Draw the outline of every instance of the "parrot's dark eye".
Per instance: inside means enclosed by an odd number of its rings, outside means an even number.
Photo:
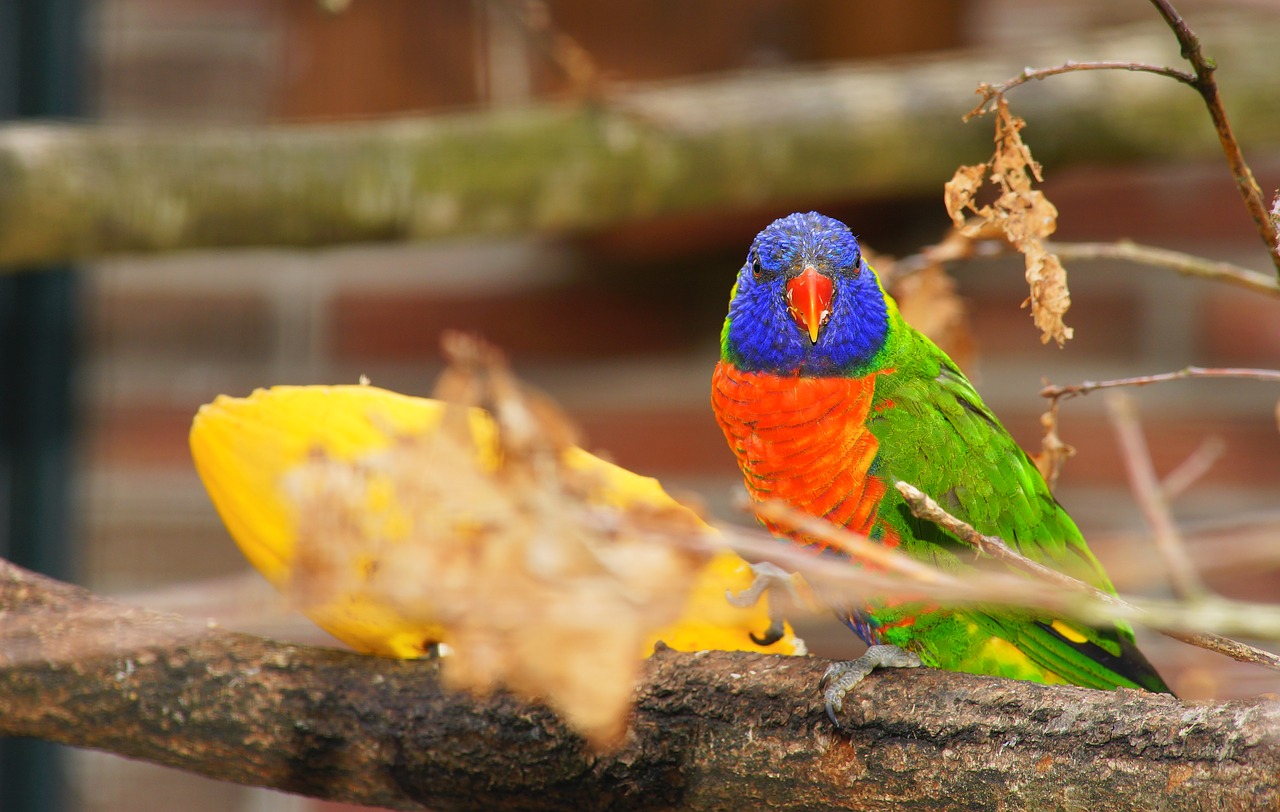
[[[753,278],[759,281],[763,275],[763,268],[758,256],[753,254],[751,258],[751,266]]]

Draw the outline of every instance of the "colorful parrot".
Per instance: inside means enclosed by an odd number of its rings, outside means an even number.
[[[998,535],[1024,555],[1107,591],[1115,591],[1071,518],[1057,502],[1033,462],[1004,429],[957,366],[931,340],[907,324],[862,255],[859,242],[844,223],[813,212],[777,219],[755,238],[733,289],[712,386],[712,405],[753,500],[777,499],[953,573],[975,567],[975,552],[936,525],[914,518],[893,484],[911,483],[984,533]],[[831,666],[823,680],[827,710],[834,720],[848,691],[876,666],[929,666],[972,673],[1107,689],[1122,687],[1170,692],[1162,679],[1136,646],[1132,629],[1122,622],[1097,628],[1043,614],[880,602],[841,612],[842,619],[871,647],[861,659]],[[771,532],[800,544],[822,546],[806,536],[770,525]]]

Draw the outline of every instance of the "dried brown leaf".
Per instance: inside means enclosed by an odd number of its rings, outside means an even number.
[[[1040,329],[1042,342],[1054,341],[1060,346],[1073,335],[1063,320],[1070,303],[1066,272],[1058,258],[1044,249],[1043,240],[1056,231],[1057,209],[1042,192],[1033,188],[1033,182],[1042,180],[1041,166],[1035,161],[1020,134],[1026,122],[1010,113],[1007,102],[1001,94],[995,97],[995,153],[987,163],[976,167],[962,166],[944,191],[944,201],[954,223],[969,237],[976,238],[980,231],[998,228],[1011,245],[1024,254],[1030,293],[1028,300],[1036,326]],[[975,201],[983,173],[988,170],[987,181],[997,187],[998,195],[993,203],[978,206]],[[965,223],[963,217],[966,208],[980,219]],[[985,99],[980,111],[987,112]]]
[[[1041,331],[1042,344],[1054,339],[1060,347],[1073,336],[1073,329],[1064,324],[1063,318],[1071,302],[1066,280],[1066,272],[1056,255],[1046,251],[1038,242],[1033,249],[1026,252],[1026,278],[1030,287],[1030,295],[1024,304],[1030,303],[1034,322]]]
[[[965,226],[965,209],[976,211],[974,201],[983,184],[988,168],[988,164],[960,166],[951,180],[944,184],[944,203],[956,229]]]
[[[517,380],[500,351],[478,337],[457,331],[445,331],[441,337],[442,349],[447,365],[437,382],[433,395],[441,401],[481,406],[496,416],[503,428],[503,441],[505,446],[531,452],[537,450],[561,450],[579,443],[578,429],[550,396]]]
[[[962,369],[971,370],[976,347],[965,304],[956,292],[955,282],[946,272],[940,263],[935,263],[904,278],[895,284],[893,292],[905,320],[932,340],[952,358]]]
[[[1000,95],[995,110],[996,114],[995,133],[996,152],[990,165],[993,175],[1003,176],[1008,187],[1018,191],[1030,191],[1032,176],[1037,181],[1042,181],[1041,167],[1033,158],[1029,149],[1022,140],[1020,133],[1025,127],[1025,120],[1010,113],[1006,99]]]
[[[1280,251],[1280,190],[1277,190],[1273,198],[1272,205],[1269,211],[1268,215],[1271,222],[1274,234],[1276,234],[1276,249]]]
[[[1055,488],[1062,469],[1066,461],[1076,454],[1076,449],[1062,440],[1058,432],[1058,403],[1055,399],[1048,410],[1041,415],[1040,421],[1044,432],[1039,453],[1030,455],[1037,468],[1051,489]]]

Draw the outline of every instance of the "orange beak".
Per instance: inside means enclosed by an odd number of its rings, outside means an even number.
[[[830,316],[830,307],[833,295],[833,283],[830,278],[817,272],[815,268],[809,266],[798,276],[789,281],[786,286],[789,312],[801,328],[807,331],[812,343],[816,343],[821,330]]]

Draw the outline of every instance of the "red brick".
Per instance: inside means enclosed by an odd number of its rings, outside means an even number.
[[[1117,291],[1113,293],[1072,294],[1072,305],[1063,320],[1074,330],[1074,337],[1067,342],[1066,350],[1074,356],[1093,355],[1119,359],[1134,358],[1140,350],[1140,303],[1130,293]],[[1015,293],[964,295],[972,330],[978,346],[980,360],[1008,357],[1045,356],[1046,349],[1032,320],[1030,309],[1019,307],[1026,290],[1020,289]]]
[[[711,412],[708,387],[708,401],[705,408],[678,408],[576,413],[572,416],[584,433],[586,447],[631,470],[648,475],[721,476],[738,477],[738,469]]]
[[[756,67],[762,58],[781,63],[822,62],[955,47],[962,44],[964,7],[950,0],[919,0],[909,6],[868,0],[811,0],[805,3],[788,3],[772,0],[704,0],[698,3],[626,4],[599,3],[595,0],[553,0],[547,4],[555,24],[579,42],[608,76],[632,81],[649,80]],[[549,81],[561,78],[543,67]]]
[[[331,353],[342,361],[438,360],[440,333],[451,328],[478,333],[518,360],[591,359],[646,355],[685,348],[692,339],[693,327],[661,303],[616,293],[572,287],[554,290],[528,291],[473,297],[437,296],[423,293],[401,294],[350,292],[339,294],[331,304]]]
[[[469,3],[423,3],[418,0],[383,0],[351,3],[339,14],[324,14],[313,3],[273,0],[274,18],[280,22],[280,43],[271,116],[286,120],[342,116],[379,115],[474,105],[481,100],[477,71],[484,62],[477,52],[477,6]]]
[[[1199,166],[1155,169],[1144,167],[1081,167],[1051,175],[1041,187],[1060,212],[1056,240],[1112,240],[1125,238],[1161,245],[1174,238],[1181,243],[1192,241],[1257,240],[1256,232],[1225,165],[1207,162]],[[1028,136],[1034,150],[1034,133]]]
[[[221,522],[190,521],[172,511],[160,516],[150,509],[89,528],[81,564],[87,572],[91,572],[97,587],[113,591],[147,589],[167,582],[200,579],[243,571],[249,566]],[[118,514],[122,511],[118,506],[112,511]]]
[[[192,465],[187,438],[198,404],[187,407],[158,405],[102,406],[91,415],[87,425],[89,462],[95,466],[123,469],[161,468],[190,470]]]
[[[1200,482],[1214,487],[1227,486],[1264,490],[1280,487],[1280,437],[1273,414],[1265,413],[1256,415],[1235,415],[1220,417],[1190,415],[1147,414],[1140,418],[1157,474],[1165,475],[1179,464],[1209,436],[1218,436],[1226,443],[1226,451]],[[1079,453],[1066,464],[1061,483],[1070,486],[1111,486],[1127,489],[1127,475],[1111,424],[1103,414],[1074,412],[1068,401],[1061,409],[1059,432],[1065,442],[1077,447]],[[1037,415],[1001,415],[1006,427],[1030,451],[1038,450],[1041,433]]]
[[[87,342],[96,355],[121,361],[129,357],[224,361],[259,360],[273,352],[275,341],[274,313],[269,302],[264,298],[250,294],[217,294],[176,291],[108,291],[89,300]]]
[[[1280,299],[1266,297],[1244,291],[1238,291],[1219,286],[1208,293],[1203,301],[1201,319],[1202,344],[1207,354],[1202,363],[1221,365],[1254,365],[1280,369]]]

